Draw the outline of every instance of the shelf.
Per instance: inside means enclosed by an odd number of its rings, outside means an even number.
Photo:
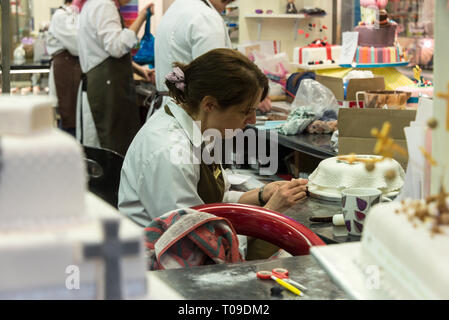
[[[50,69],[23,69],[19,70],[15,69],[17,70],[10,70],[10,74],[27,74],[44,73],[49,73],[50,71]],[[2,70],[0,70],[0,74],[2,74]]]
[[[247,14],[243,17],[250,19],[257,19],[258,27],[258,29],[257,40],[261,40],[261,33],[263,21],[265,19],[283,19],[294,20],[295,23],[293,32],[294,36],[294,40],[296,40],[298,35],[297,31],[299,26],[299,20],[303,19],[320,18],[325,17],[323,16],[311,16],[303,14]]]
[[[246,13],[245,18],[267,18],[286,19],[303,19],[308,18],[310,17],[303,14],[247,14]]]

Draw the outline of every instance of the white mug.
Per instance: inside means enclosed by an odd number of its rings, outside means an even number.
[[[350,188],[342,191],[342,209],[346,227],[350,235],[361,236],[363,230],[363,226],[367,215],[371,207],[381,202],[390,201],[392,200],[383,196],[380,190],[373,188]]]

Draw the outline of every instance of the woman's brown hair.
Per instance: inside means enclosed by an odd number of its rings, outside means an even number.
[[[254,106],[255,100],[261,88],[263,90],[261,101],[265,99],[268,93],[268,79],[253,62],[250,61],[246,56],[235,50],[222,48],[212,50],[198,57],[189,64],[186,65],[176,62],[172,66],[178,67],[183,71],[185,80],[185,87],[183,91],[176,87],[175,83],[166,80],[166,84],[169,90],[169,94],[177,103],[185,106],[193,112],[197,112],[200,103],[205,96],[209,96],[214,97],[221,108],[225,109],[231,106],[240,105],[246,102],[251,102]]]

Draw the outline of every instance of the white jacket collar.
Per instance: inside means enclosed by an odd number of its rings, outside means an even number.
[[[187,113],[183,108],[178,105],[171,99],[167,100],[167,105],[171,112],[174,117],[180,125],[193,145],[193,146],[198,148],[202,146],[203,138],[200,126],[200,122],[195,122]]]

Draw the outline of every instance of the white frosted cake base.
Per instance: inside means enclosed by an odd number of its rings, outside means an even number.
[[[18,230],[25,226],[46,226],[50,224],[56,224],[61,220],[72,218],[77,220],[84,211],[84,191],[86,187],[86,171],[81,146],[69,135],[57,129],[49,129],[49,130],[31,135],[4,135],[0,140],[1,157],[0,190],[0,232],[7,230]]]
[[[432,234],[431,227],[428,223],[421,223],[418,219],[410,220],[406,214],[394,212],[403,205],[397,202],[376,205],[369,213],[366,220],[361,242],[332,245],[321,247],[312,247],[311,253],[327,271],[336,283],[354,299],[449,299],[449,279],[446,275],[449,267],[449,257],[446,252],[449,247],[449,231],[447,227],[442,227],[443,234]]]
[[[341,199],[341,191],[348,188],[378,188],[385,196],[392,196],[402,188],[405,176],[405,172],[397,161],[389,159],[376,163],[374,171],[368,172],[363,162],[358,162],[351,164],[344,161],[340,161],[337,156],[321,161],[318,167],[309,177],[309,191],[330,198]],[[387,181],[385,174],[392,169],[396,173],[395,178]],[[361,155],[357,155],[358,158],[381,158],[377,156]]]
[[[374,207],[368,214],[362,240],[362,261],[375,262],[381,265],[386,274],[394,275],[398,281],[397,286],[402,287],[409,292],[410,296],[425,299],[449,299],[449,278],[446,273],[449,268],[449,257],[447,253],[449,248],[449,227],[441,226],[442,234],[434,234],[431,230],[433,225],[428,221],[422,222],[416,218],[410,219],[406,213],[395,213],[405,206],[397,201],[389,204],[381,204]]]
[[[351,299],[364,300],[390,300],[394,299],[388,292],[379,288],[371,287],[367,286],[367,275],[359,265],[356,260],[360,257],[361,242],[348,243],[335,245],[312,247],[310,251],[311,255],[315,258],[332,279]]]
[[[121,241],[131,240],[140,242],[140,253],[128,257],[124,256],[121,261],[122,279],[123,283],[122,292],[124,298],[137,297],[145,295],[147,290],[146,263],[143,252],[143,229],[127,219],[120,216],[119,212],[91,193],[86,193],[87,214],[78,221],[68,220],[66,226],[62,223],[56,226],[49,225],[45,227],[33,228],[26,228],[12,232],[0,232],[0,260],[8,263],[0,263],[0,299],[98,299],[104,287],[104,260],[100,258],[87,260],[82,256],[83,244],[103,244],[103,231],[101,219],[104,218],[120,220],[119,236]],[[72,265],[78,266],[80,275],[80,290],[67,290],[66,281],[71,273],[66,273],[66,268]]]

